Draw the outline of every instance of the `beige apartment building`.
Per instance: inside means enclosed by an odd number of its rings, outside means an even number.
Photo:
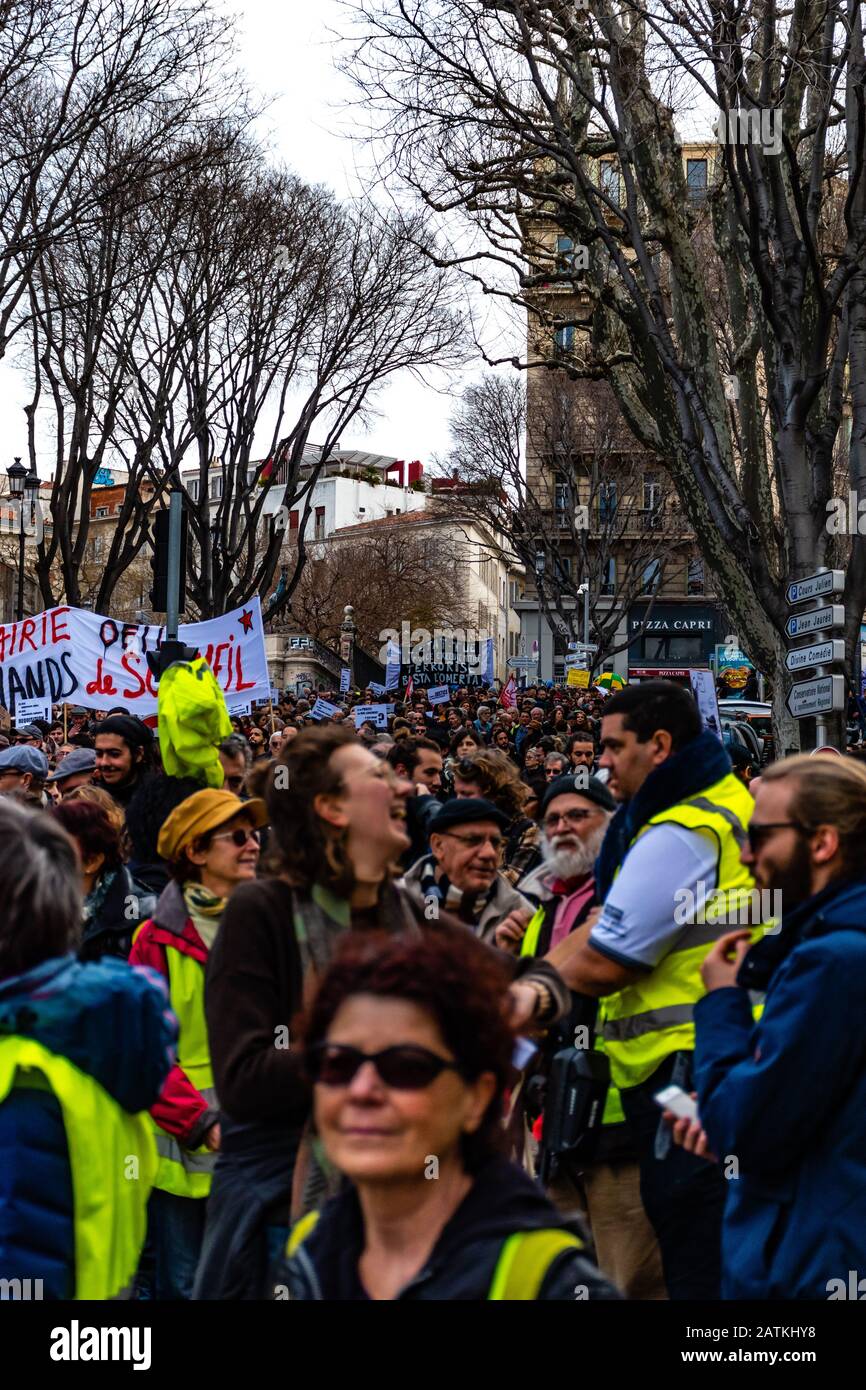
[[[662,458],[646,451],[631,433],[607,383],[568,378],[567,370],[551,372],[546,363],[579,366],[587,343],[590,300],[570,283],[554,282],[553,272],[567,270],[584,251],[539,218],[528,233],[538,267],[550,266],[552,278],[532,291],[528,321],[527,423],[527,490],[542,504],[545,534],[556,539],[562,571],[572,582],[589,580],[591,616],[607,633],[599,654],[603,667],[637,679],[660,675],[684,681],[691,667],[706,667],[715,645],[725,640],[725,624],[692,530],[684,516]],[[539,622],[535,575],[528,575],[526,597],[519,605],[523,645],[530,652],[541,635],[541,679],[564,679],[569,633]],[[710,142],[683,144],[682,154],[689,198],[700,205],[713,181],[718,147]],[[600,161],[600,186],[615,203],[623,196],[618,166],[612,161]],[[557,583],[548,566],[542,583]],[[571,625],[576,634],[582,631],[579,613]],[[573,610],[578,602],[563,600],[565,610]]]

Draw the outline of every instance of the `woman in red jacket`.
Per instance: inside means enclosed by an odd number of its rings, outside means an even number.
[[[193,794],[173,810],[160,830],[158,850],[169,866],[172,880],[161,895],[153,917],[142,926],[130,951],[130,964],[156,968],[168,981],[171,1006],[179,1021],[177,1060],[150,1115],[155,1123],[159,1165],[149,1209],[149,1235],[155,1266],[153,1285],[156,1299],[186,1299],[190,1298],[205,1225],[207,1201],[220,1140],[219,1112],[213,1082],[204,1011],[204,984],[207,959],[228,900],[237,885],[255,878],[259,855],[259,828],[268,820],[262,800],[242,801],[231,792],[209,789]]]

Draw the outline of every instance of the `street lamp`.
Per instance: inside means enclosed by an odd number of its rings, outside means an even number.
[[[537,548],[535,558],[535,569],[538,604],[538,636],[537,643],[538,649],[537,682],[540,683],[542,678],[541,662],[542,658],[542,586],[546,563],[545,549]]]
[[[19,530],[19,565],[18,582],[17,621],[22,621],[24,614],[25,527],[24,515],[25,509],[25,496],[28,511],[32,513],[32,507],[38,497],[40,486],[40,479],[34,467],[28,471],[21,463],[20,457],[16,457],[13,464],[7,471],[10,498],[18,503],[20,523]]]
[[[590,614],[589,610],[590,596],[590,586],[588,581],[584,581],[577,589],[577,595],[583,595],[584,602],[583,625],[583,637],[584,645],[588,648],[590,633]]]
[[[352,605],[346,605],[344,609],[344,618],[341,624],[340,657],[342,665],[350,670],[350,685],[354,683],[354,646],[357,627],[354,618],[354,609]]]

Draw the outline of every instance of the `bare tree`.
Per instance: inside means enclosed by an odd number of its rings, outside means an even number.
[[[646,449],[663,459],[744,645],[758,666],[773,677],[778,746],[796,745],[799,735],[782,702],[790,680],[785,670],[786,581],[832,560],[838,543],[829,526],[834,472],[843,463],[849,488],[866,497],[866,79],[862,5],[856,0],[805,0],[785,10],[748,0],[735,8],[683,6],[676,0],[377,0],[359,7],[360,38],[351,65],[388,141],[388,166],[432,210],[459,223],[447,258],[488,291],[519,303],[548,328],[548,361],[557,366],[552,330],[557,322],[578,328],[588,349],[568,367],[573,378],[609,379],[632,432]],[[705,197],[689,196],[676,112],[720,118],[717,170]],[[849,673],[866,597],[866,548],[859,534],[851,537],[844,598]],[[553,279],[575,291],[571,307],[553,312],[541,289]],[[557,253],[557,234],[582,252],[577,259]]]
[[[186,590],[193,610],[205,618],[270,591],[280,558],[288,509],[303,504],[295,567],[272,610],[274,618],[289,601],[306,559],[304,536],[319,468],[342,433],[364,411],[377,387],[397,371],[457,362],[462,329],[444,275],[423,251],[420,222],[381,214],[370,204],[342,206],[327,192],[266,163],[249,141],[199,181],[151,290],[148,308],[126,358],[135,388],[117,412],[132,454],[149,454],[153,480],[184,484],[194,540]],[[313,428],[323,445],[318,465],[305,468],[305,453]],[[275,515],[271,493],[278,488],[281,507]]]
[[[521,376],[489,373],[466,390],[450,424],[453,445],[447,464],[466,486],[454,492],[452,504],[460,513],[482,520],[501,541],[503,555],[518,557],[530,575],[536,571],[538,554],[545,556],[543,570],[535,582],[550,629],[576,639],[584,639],[582,583],[590,583],[589,641],[599,649],[591,656],[593,672],[643,634],[656,597],[675,563],[684,564],[690,548],[674,499],[654,490],[649,501],[644,496],[647,469],[659,469],[659,462],[640,448],[601,382],[578,392],[558,373],[531,381],[531,411],[527,409],[527,388]],[[640,625],[618,640],[617,633],[632,604],[641,597],[647,601]]]
[[[179,149],[177,135],[212,117],[215,110],[240,112],[245,99],[230,64],[232,23],[217,14],[206,0],[3,0],[0,17],[0,358],[28,319],[28,287],[46,250],[101,224],[105,204]],[[100,182],[82,177],[82,169],[108,128],[119,126],[127,131],[126,158],[104,168]],[[217,67],[221,75],[218,103],[212,78]]]
[[[315,547],[315,554],[308,562],[291,600],[292,624],[327,645],[337,645],[346,603],[354,605],[359,646],[377,655],[383,643],[383,631],[399,629],[404,621],[416,629],[465,629],[474,625],[476,615],[467,599],[467,572],[470,561],[465,542],[456,530],[438,527],[435,536],[419,534],[400,528],[373,528],[366,536],[335,536]]]

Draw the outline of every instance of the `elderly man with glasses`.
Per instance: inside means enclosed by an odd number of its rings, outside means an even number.
[[[492,942],[497,926],[513,912],[527,919],[533,910],[529,900],[509,884],[500,869],[509,821],[491,802],[477,796],[447,802],[429,823],[430,854],[418,860],[400,882],[412,899],[433,919],[440,908],[471,926],[481,939]]]

